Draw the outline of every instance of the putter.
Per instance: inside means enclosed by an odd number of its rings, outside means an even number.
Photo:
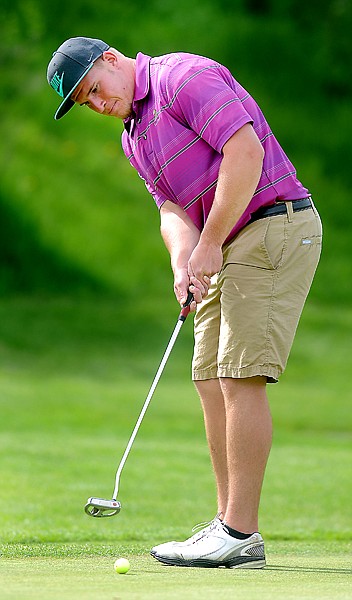
[[[107,500],[95,497],[90,497],[85,506],[85,511],[89,516],[98,518],[115,516],[121,511],[121,504],[117,499],[119,488],[120,476],[138,431],[156,388],[177,338],[181,328],[190,311],[190,305],[193,300],[193,294],[189,293],[186,301],[181,310],[175,327],[161,361],[139,416],[117,470],[115,480],[115,486],[111,500]]]

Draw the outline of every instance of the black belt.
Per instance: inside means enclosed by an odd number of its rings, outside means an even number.
[[[287,213],[287,208],[285,202],[280,202],[270,206],[261,208],[251,215],[251,218],[247,224],[251,223],[255,221],[266,217],[278,215]],[[311,198],[303,198],[305,199],[291,200],[293,212],[301,211],[308,209],[312,207],[312,203]]]

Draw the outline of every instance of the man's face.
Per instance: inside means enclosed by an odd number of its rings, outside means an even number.
[[[99,59],[88,72],[71,96],[74,101],[82,106],[86,106],[98,113],[122,119],[129,117],[132,111],[132,104],[134,93],[134,79],[126,69],[120,67],[120,62],[116,58],[110,56],[109,60],[109,52],[103,54],[108,56],[108,58]]]

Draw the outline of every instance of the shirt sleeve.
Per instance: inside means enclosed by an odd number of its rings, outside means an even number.
[[[168,198],[165,197],[160,191],[156,191],[154,187],[149,184],[143,177],[141,177],[144,181],[147,190],[152,196],[156,204],[159,211],[161,207]]]
[[[243,107],[243,102],[249,94],[241,98],[236,92],[236,82],[228,71],[217,63],[211,63],[204,65],[198,65],[186,70],[178,66],[174,67],[168,81],[168,92],[170,109],[176,113],[177,118],[182,118],[186,124],[220,154],[224,145],[234,133],[247,123],[253,123],[253,119]]]

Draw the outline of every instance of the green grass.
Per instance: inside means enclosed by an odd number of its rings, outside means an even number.
[[[331,308],[312,303],[307,305],[290,359],[289,368],[278,385],[269,387],[275,430],[274,442],[264,485],[261,509],[261,530],[267,542],[268,568],[263,572],[233,572],[164,568],[147,555],[152,545],[170,538],[183,539],[196,522],[212,518],[215,511],[215,493],[198,398],[189,379],[192,338],[191,317],[185,324],[155,394],[123,472],[120,486],[121,513],[113,519],[90,519],[82,509],[89,495],[111,497],[117,466],[141,408],[178,313],[177,306],[167,300],[162,311],[155,311],[155,297],[136,298],[127,305],[112,298],[85,297],[19,297],[0,300],[0,481],[0,515],[1,547],[0,572],[1,598],[63,598],[198,598],[205,594],[223,598],[235,589],[254,599],[259,594],[265,598],[348,598],[352,524],[350,508],[351,420],[351,392],[348,379],[351,368],[350,344],[352,325],[352,311],[347,308]],[[114,557],[129,556],[133,569],[125,576],[117,576],[112,569]]]
[[[252,600],[259,597],[268,600],[274,597],[293,600],[299,597],[304,600],[321,599],[325,600],[350,598],[351,565],[347,553],[352,547],[333,544],[278,543],[269,545],[270,559],[264,571],[188,569],[165,567],[146,556],[130,556],[131,570],[125,575],[116,575],[113,570],[114,549],[108,548],[105,556],[80,555],[76,546],[76,557],[56,558],[54,548],[50,558],[10,558],[3,561],[1,579],[3,585],[2,598],[6,600],[21,598],[27,600],[42,598],[49,600],[73,600],[77,598],[88,600],[148,599],[153,600],[186,598],[190,600],[196,600],[205,596],[226,600],[231,594],[242,595]]]

